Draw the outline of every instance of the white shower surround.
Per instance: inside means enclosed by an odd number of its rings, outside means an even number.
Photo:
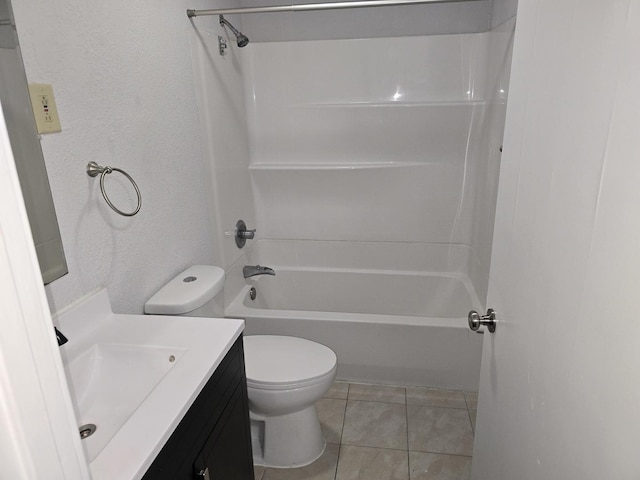
[[[250,170],[256,204],[256,225],[261,238],[367,242],[402,242],[428,244],[471,244],[479,142],[475,139],[484,110],[488,36],[484,34],[465,34],[343,40],[259,43],[244,57],[249,131],[251,158]]]
[[[468,245],[473,253],[470,275],[480,299],[486,296],[498,167],[508,79],[508,55],[514,24],[513,19],[486,33],[362,39],[257,43],[242,56],[250,147],[250,171],[256,208],[256,225],[260,238],[373,242],[444,243]]]
[[[318,341],[336,350],[339,360],[338,377],[344,380],[476,390],[482,338],[468,329],[465,313],[472,309],[483,310],[486,293],[505,101],[507,96],[510,49],[515,20],[510,20],[487,33],[363,39],[258,43],[242,55],[250,148],[250,171],[256,208],[256,225],[260,239],[229,269],[226,290],[227,315],[247,318],[247,334],[290,334]],[[240,269],[247,264],[264,264],[281,272],[281,277],[243,280]],[[254,283],[263,301],[251,302],[246,295]]]

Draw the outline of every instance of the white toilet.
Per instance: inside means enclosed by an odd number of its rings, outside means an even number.
[[[251,422],[251,432],[254,460],[254,464],[277,467],[299,467],[314,462],[323,452],[326,446],[316,411],[315,404],[329,389],[335,377],[337,362],[336,354],[326,346],[302,338],[270,335],[257,335],[244,337],[245,361]],[[187,269],[172,280],[149,299],[144,308],[147,314],[223,317],[223,299],[221,294],[224,281],[224,270],[218,267],[197,265]]]

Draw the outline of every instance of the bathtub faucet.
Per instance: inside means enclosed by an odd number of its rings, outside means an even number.
[[[268,267],[258,265],[252,266],[253,265],[248,265],[243,267],[243,272],[244,278],[247,278],[258,275],[270,275],[275,276],[276,274],[274,270]]]

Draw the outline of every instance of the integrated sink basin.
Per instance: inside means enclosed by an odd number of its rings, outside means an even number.
[[[81,440],[94,480],[107,479],[140,479],[241,332],[244,326],[243,320],[139,315],[124,315],[112,313],[106,291],[102,290],[75,307],[59,316],[57,323],[69,341],[60,348],[78,426],[95,425],[95,430],[88,426],[83,433],[86,437]]]
[[[93,461],[106,445],[151,392],[176,363],[186,349],[177,347],[97,343],[93,345],[65,366],[69,387],[74,399],[78,423],[82,425],[91,424],[96,426],[95,432],[87,435],[83,442],[89,462]]]

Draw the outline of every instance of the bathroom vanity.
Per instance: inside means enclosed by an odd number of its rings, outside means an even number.
[[[143,480],[186,480],[199,479],[254,480],[248,408],[248,404],[242,338],[241,336],[234,344],[145,475]]]
[[[235,319],[116,314],[112,312],[106,290],[101,290],[57,317],[56,324],[68,340],[60,350],[78,426],[84,437],[81,442],[93,480],[196,479],[253,480],[253,469],[242,337],[244,321]]]

